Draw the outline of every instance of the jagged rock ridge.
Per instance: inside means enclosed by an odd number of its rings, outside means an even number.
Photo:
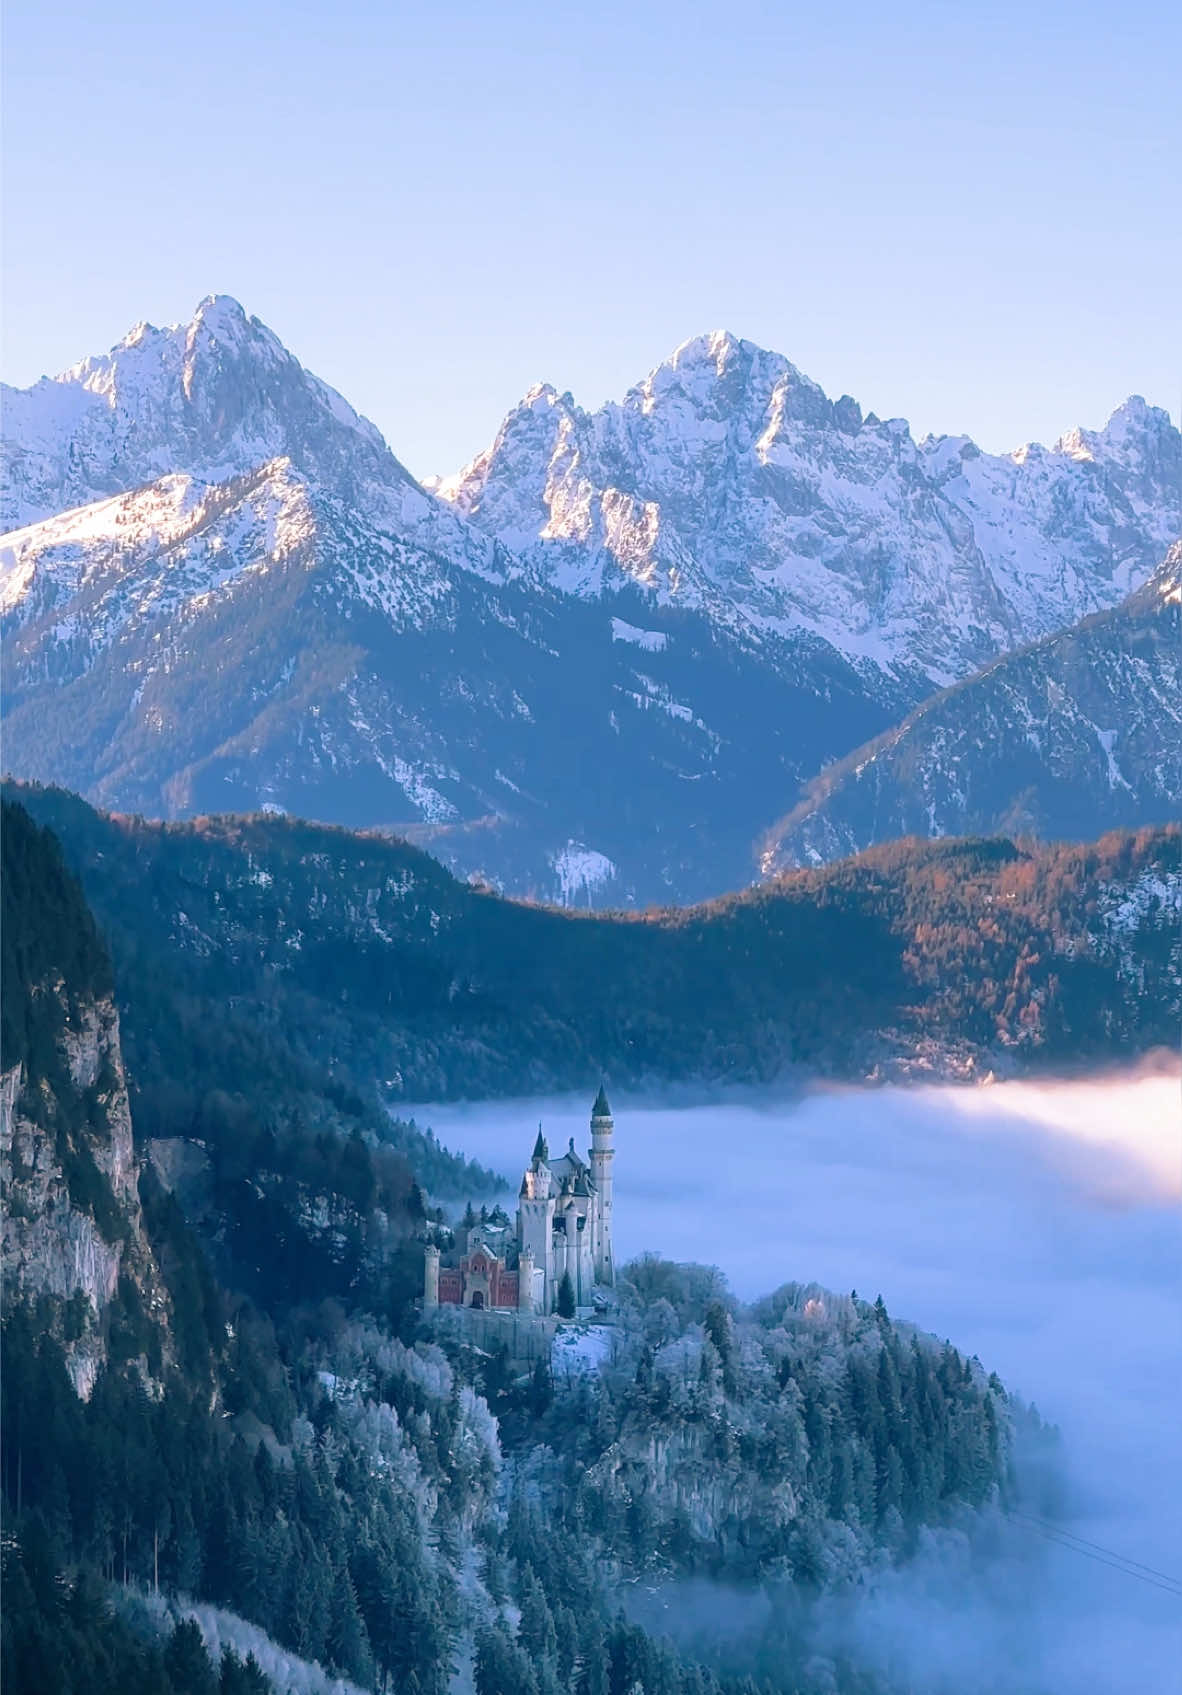
[[[1182,526],[1182,439],[1166,414],[1134,396],[1097,432],[1074,430],[1049,449],[1033,444],[1006,456],[987,455],[964,436],[913,440],[904,420],[881,421],[846,395],[835,403],[784,358],[726,333],[689,340],[618,403],[589,414],[547,385],[537,386],[508,417],[491,447],[437,487],[456,507],[572,592],[597,596],[626,580],[639,582],[661,600],[707,607],[713,617],[756,633],[810,631],[856,661],[922,673],[934,685],[950,683],[1004,651],[1117,602],[1142,582]]]
[[[137,331],[110,354],[14,398],[8,414],[14,516],[36,520],[4,537],[0,606],[5,630],[10,769],[77,788],[105,804],[160,815],[265,807],[416,834],[453,865],[518,891],[574,901],[686,898],[749,879],[751,837],[766,820],[765,803],[916,701],[916,687],[870,678],[816,638],[755,643],[689,607],[653,608],[639,591],[596,604],[558,590],[447,504],[417,487],[373,431],[232,302],[209,300],[188,327]],[[61,497],[90,503],[43,517]]]
[[[227,297],[209,297],[186,326],[138,327],[109,354],[5,397],[6,515],[0,567],[10,770],[77,789],[104,805],[162,816],[262,807],[411,834],[455,868],[515,892],[581,904],[698,898],[750,881],[767,819],[820,770],[900,720],[938,686],[1063,621],[1119,602],[1182,526],[1179,436],[1164,414],[1130,401],[1102,431],[993,460],[962,439],[915,444],[900,420],[883,425],[846,397],[835,403],[780,357],[723,335],[688,343],[617,406],[589,416],[549,388],[532,391],[488,452],[433,494],[417,484],[369,424]]]
[[[762,859],[764,872],[840,858],[884,839],[906,835],[1023,834],[1072,839],[1100,830],[1176,819],[1182,800],[1182,547],[1176,543],[1152,578],[1118,607],[998,661],[975,677],[927,702],[902,725],[822,773],[792,812],[767,834]]]

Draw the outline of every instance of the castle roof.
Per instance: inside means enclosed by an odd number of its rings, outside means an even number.
[[[549,1157],[548,1146],[540,1124],[532,1155],[532,1161],[548,1161]]]
[[[589,1185],[588,1193],[594,1190],[588,1168],[578,1155],[569,1150],[558,1158],[547,1162],[556,1184],[561,1188],[569,1182],[574,1182],[580,1179]]]
[[[592,1109],[592,1118],[611,1118],[611,1111],[603,1084],[601,1084]]]

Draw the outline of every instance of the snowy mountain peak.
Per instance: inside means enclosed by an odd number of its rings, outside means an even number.
[[[734,376],[745,378],[757,372],[769,372],[776,377],[787,373],[799,380],[800,372],[782,355],[724,329],[719,329],[684,340],[650,375],[649,382],[667,371],[679,372],[684,380],[693,380],[700,374],[718,379]]]
[[[1148,404],[1142,396],[1133,394],[1113,411],[1102,433],[1112,442],[1137,434],[1160,434],[1174,428],[1169,413],[1163,408]]]
[[[1115,605],[1144,583],[1136,616],[1177,611],[1178,569],[1145,579],[1182,530],[1182,438],[1165,414],[1134,397],[1100,429],[1014,455],[988,456],[964,436],[913,440],[906,421],[865,416],[849,395],[835,402],[783,356],[722,330],[687,340],[619,401],[588,412],[550,382],[533,385],[470,465],[427,491],[403,469],[378,432],[229,295],[209,295],[184,325],[139,324],[108,353],[4,398],[5,511],[12,530],[0,544],[9,741],[29,775],[73,785],[110,804],[157,813],[272,805],[355,823],[422,826],[437,852],[527,892],[569,891],[565,866],[620,868],[596,899],[713,892],[750,874],[749,847],[778,797],[904,717],[926,694],[1071,621]],[[1104,787],[1112,757],[1131,786],[1135,762],[1113,741],[1117,694],[1090,715]],[[1130,658],[1122,699],[1148,701]]]
[[[146,320],[139,320],[117,346],[131,348],[137,346],[150,336],[154,336],[159,332]]]
[[[755,408],[766,408],[772,390],[802,384],[819,395],[820,391],[780,354],[772,353],[723,329],[686,340],[625,397],[624,406],[650,416],[664,405],[687,404],[695,411],[718,419]]]
[[[1129,421],[1144,422],[1154,413],[1166,416],[1162,409],[1150,407],[1141,395],[1134,394],[1130,396],[1119,406],[1111,414],[1106,427],[1110,430],[1119,423],[1123,424]]]
[[[349,499],[380,485],[401,504],[414,484],[373,425],[359,416],[338,393],[307,371],[270,330],[229,295],[207,295],[190,321],[159,328],[141,322],[106,354],[85,359],[53,380],[44,379],[28,391],[4,389],[3,438],[7,469],[2,528],[15,528],[180,470],[209,483],[243,475],[272,460],[288,457],[300,472]]]
[[[718,619],[759,638],[807,633],[859,662],[919,670],[935,685],[950,683],[1016,643],[1043,636],[1073,618],[1113,605],[1140,583],[1182,523],[1182,438],[1165,415],[1133,399],[1099,433],[1075,432],[1050,450],[1036,445],[1002,457],[985,454],[966,436],[929,437],[918,447],[904,418],[881,420],[845,395],[837,402],[781,355],[722,330],[688,339],[624,396],[591,415],[546,387],[509,414],[492,445],[439,487],[440,494],[514,550],[525,551],[558,588],[591,596],[637,584],[660,599],[714,608]]]
[[[740,354],[744,344],[730,330],[718,329],[683,341],[665,364],[679,370],[692,370],[702,366],[711,367],[716,375],[721,377]]]
[[[544,411],[560,403],[560,397],[556,389],[547,382],[539,381],[531,386],[524,396],[517,410]],[[569,395],[564,398],[570,403]]]
[[[241,304],[233,296],[226,294],[210,294],[203,298],[196,310],[189,329],[190,337],[199,325],[211,335],[225,339],[239,338],[250,329],[263,329],[258,319],[250,319]]]
[[[562,441],[569,442],[585,415],[577,410],[569,393],[561,394],[551,385],[540,381],[532,386],[504,420],[492,444],[450,477],[434,479],[429,488],[467,517],[480,515],[481,529],[498,535],[509,548],[519,542],[528,547],[548,521],[548,510],[539,494],[524,513],[519,508],[515,490],[519,472],[523,478],[542,459],[553,460]]]
[[[240,304],[229,295],[209,295],[199,304],[191,320],[159,328],[142,320],[105,355],[90,356],[69,368],[55,380],[60,384],[75,384],[117,405],[122,390],[130,402],[143,390],[171,383],[184,362],[206,354],[241,351],[249,345],[251,358],[291,359],[279,341],[259,320],[249,318]]]
[[[183,381],[187,397],[192,398],[192,389],[204,361],[219,362],[225,359],[248,359],[257,364],[294,362],[278,340],[258,319],[249,319],[238,301],[227,295],[209,295],[201,302],[184,332],[184,366]]]
[[[1053,451],[1077,460],[1101,461],[1114,458],[1126,460],[1130,454],[1140,456],[1146,453],[1157,456],[1164,452],[1168,458],[1175,449],[1180,435],[1164,408],[1149,405],[1140,395],[1133,395],[1114,410],[1102,430],[1093,431],[1077,427],[1065,433],[1055,444]]]

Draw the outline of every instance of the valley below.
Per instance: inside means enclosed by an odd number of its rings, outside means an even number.
[[[675,1260],[718,1264],[738,1298],[753,1302],[790,1278],[884,1300],[889,1311],[973,1353],[1061,1432],[1056,1474],[1064,1531],[1090,1545],[1080,1552],[1018,1516],[982,1547],[933,1538],[919,1558],[822,1605],[811,1623],[818,1653],[843,1653],[871,1680],[866,1687],[975,1695],[998,1689],[1098,1695],[1169,1686],[1182,1654],[1178,1601],[1160,1587],[1103,1563],[1103,1549],[1175,1578],[1182,1572],[1182,1495],[1174,1454],[1176,1411],[1182,1389],[1182,1157],[1177,1136],[1180,1073],[1172,1060],[1154,1069],[1068,1080],[971,1087],[823,1088],[791,1095],[735,1091],[704,1100],[618,1099],[616,1232],[623,1258],[653,1251]],[[585,1128],[582,1095],[415,1107],[443,1141],[493,1169],[512,1176],[538,1120],[556,1146]],[[646,1626],[700,1648],[705,1637],[734,1665],[753,1652],[776,1601],[700,1582],[639,1585],[629,1603]]]
[[[1174,1663],[1179,1559],[1166,1437],[1178,1391],[1177,1061],[1161,1055],[1177,1020],[1177,830],[1115,834],[1088,848],[1022,848],[1008,841],[907,842],[696,909],[577,915],[508,900],[461,882],[408,844],[280,819],[219,817],[169,825],[101,813],[62,791],[7,784],[4,805],[5,1430],[6,1583],[16,1588],[15,1686],[120,1692],[164,1655],[166,1695],[203,1689],[223,1647],[223,1691],[320,1690],[326,1677],[429,1695],[947,1695],[1124,1695]],[[565,1169],[564,1252],[586,1168],[559,1151],[587,1131],[588,1091],[602,1077],[615,1101],[616,1278],[597,1309],[572,1293],[518,1312],[522,1250],[507,1313],[432,1314],[425,1293],[470,1228],[508,1228],[518,1174]],[[1005,1064],[1017,1079],[981,1084],[885,1081],[907,1073],[991,1077]],[[529,1328],[528,1353],[479,1328],[487,1318]]]

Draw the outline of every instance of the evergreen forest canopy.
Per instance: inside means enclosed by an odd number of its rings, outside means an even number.
[[[899,843],[697,907],[628,914],[576,914],[509,901],[458,880],[406,842],[268,816],[218,817],[168,825],[103,814],[63,791],[20,785],[9,790],[58,836],[111,948],[134,1086],[171,1134],[192,1134],[204,1107],[198,1080],[216,1074],[221,1092],[274,1115],[287,1101],[414,1148],[422,1178],[432,1190],[462,1183],[464,1172],[374,1111],[374,1083],[392,1100],[512,1094],[585,1085],[599,1073],[624,1086],[679,1081],[765,1082],[790,1072],[859,1078],[889,1066],[1046,1072],[1127,1060],[1174,1041],[1180,1012],[1178,898],[1182,835],[1176,826],[1110,834],[1093,845],[1021,845],[1002,839]]]
[[[647,1259],[624,1271],[611,1352],[599,1372],[554,1378],[545,1363],[521,1375],[506,1354],[422,1335],[413,1305],[423,1204],[414,1164],[449,1158],[409,1128],[400,1149],[380,1142],[334,1098],[306,1125],[323,1059],[313,1053],[263,1129],[261,1094],[220,1090],[218,1025],[192,1051],[181,1083],[200,1102],[213,1173],[193,1213],[143,1159],[138,1204],[162,1299],[147,1303],[148,1273],[129,1261],[103,1326],[104,1364],[87,1400],[76,1394],[65,1352],[77,1330],[98,1322],[87,1300],[25,1299],[6,1282],[2,1381],[5,1628],[2,1670],[9,1695],[58,1690],[67,1695],[259,1695],[271,1679],[245,1640],[246,1629],[367,1689],[443,1695],[455,1665],[470,1658],[476,1695],[822,1695],[863,1695],[856,1670],[816,1656],[784,1617],[741,1671],[695,1663],[618,1612],[623,1577],[695,1574],[775,1583],[802,1603],[829,1584],[853,1581],[871,1560],[907,1560],[925,1526],[972,1530],[982,1510],[1015,1493],[1015,1436],[1038,1425],[977,1362],[891,1321],[884,1306],[790,1285],[751,1309],[734,1303],[717,1271]],[[21,1067],[21,1108],[48,1088],[101,1175],[103,1117],[61,1060],[62,1042],[111,991],[112,965],[53,837],[15,806],[4,806],[4,1070]],[[144,1604],[157,1590],[227,1609],[243,1638],[215,1661],[183,1615],[161,1633]],[[139,1147],[160,1141],[166,1105],[146,997],[126,1002],[151,1084],[130,1080]],[[193,920],[230,899],[231,886],[167,864],[142,866],[141,902],[148,912],[186,874]],[[185,976],[166,971],[167,941],[142,958],[171,1040],[192,1012],[170,1006]],[[140,836],[89,812],[95,859]],[[107,1215],[115,1199],[83,1190],[70,1199],[118,1237],[132,1222]],[[333,1225],[307,1277],[308,1199]],[[257,1166],[235,1169],[229,1151],[243,1135]],[[240,1193],[257,1188],[262,1203],[243,1219]],[[137,956],[115,953],[115,984]]]

